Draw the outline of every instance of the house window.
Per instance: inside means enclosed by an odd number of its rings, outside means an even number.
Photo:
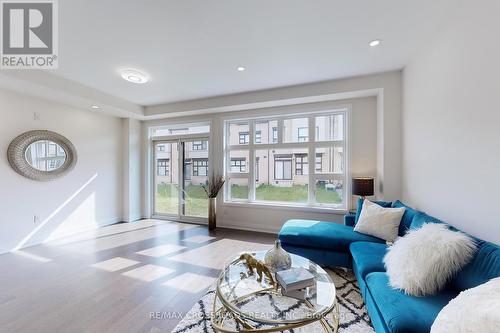
[[[193,151],[202,151],[207,150],[207,146],[208,142],[205,140],[201,141],[193,141],[192,145],[193,147]]]
[[[232,159],[231,160],[231,164],[230,166],[231,172],[245,173],[246,171],[246,162],[245,158],[234,158]]]
[[[277,127],[273,127],[272,130],[272,141],[273,143],[277,143],[278,141],[278,129]]]
[[[308,173],[308,158],[306,154],[296,154],[295,157],[295,174],[298,175],[307,175]]]
[[[301,127],[299,128],[298,129],[298,142],[307,142],[308,140],[308,128],[306,127]]]
[[[192,170],[193,176],[207,176],[208,172],[208,159],[193,159],[192,164]]]
[[[261,144],[262,138],[262,133],[259,129],[259,131],[256,131],[255,134],[255,143],[259,144],[260,142]]]
[[[248,144],[249,142],[249,132],[240,132],[239,135],[239,144]]]
[[[323,168],[323,154],[321,153],[316,153],[315,168],[316,171],[321,172]]]
[[[346,168],[347,137],[344,132],[348,125],[346,115],[348,111],[345,108],[318,112],[275,115],[268,118],[249,118],[224,121],[224,152],[226,164],[225,178],[231,180],[227,182],[224,200],[241,204],[248,202],[264,202],[271,205],[283,204],[301,206],[327,206],[333,209],[346,210],[349,197],[345,186],[349,172]],[[248,134],[252,132],[252,140]]]
[[[169,159],[158,159],[157,162],[157,175],[160,176],[169,176]]]
[[[292,180],[292,155],[275,155],[274,158],[274,179],[277,180]]]

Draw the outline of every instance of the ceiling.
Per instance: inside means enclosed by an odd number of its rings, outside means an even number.
[[[403,68],[415,53],[429,41],[456,4],[456,0],[314,0],[246,0],[195,1],[121,0],[67,0],[59,2],[59,68],[54,74],[133,103],[146,106],[312,82],[373,73]],[[137,68],[151,75],[150,83],[139,85],[124,81],[119,74],[120,68]],[[374,48],[368,46],[369,40],[382,39],[382,45]],[[235,70],[240,65],[248,69],[242,72]]]

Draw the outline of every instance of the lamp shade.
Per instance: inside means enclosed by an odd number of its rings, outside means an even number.
[[[365,197],[366,196],[370,196],[374,195],[374,180],[373,178],[363,177],[359,177],[357,178],[353,178],[352,181],[352,193],[353,195],[357,195]]]

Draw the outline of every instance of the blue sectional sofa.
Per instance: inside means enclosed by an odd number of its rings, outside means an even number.
[[[433,296],[417,297],[407,295],[401,291],[390,287],[383,262],[387,247],[384,240],[355,232],[353,228],[359,216],[360,208],[357,213],[344,216],[344,224],[307,220],[288,220],[280,230],[279,237],[283,247],[288,251],[308,258],[324,266],[352,268],[357,279],[369,314],[376,332],[429,332],[437,315],[446,304],[463,290],[472,288],[500,275],[500,246],[475,238],[479,248],[472,261],[449,282],[445,289]],[[408,230],[417,228],[424,223],[445,223],[433,217],[406,206],[401,201],[389,202],[377,201],[379,205],[387,207],[406,207],[399,229],[399,235],[403,236]],[[362,201],[358,201],[358,207],[362,207]]]

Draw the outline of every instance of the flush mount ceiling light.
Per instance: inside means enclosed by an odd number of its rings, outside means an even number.
[[[377,39],[375,40],[373,40],[369,42],[369,46],[373,47],[378,46],[381,44],[381,40]]]
[[[94,109],[99,109],[100,107],[96,105],[92,105],[91,108]]]
[[[237,67],[237,70],[241,72],[246,70],[246,68],[242,66],[238,66],[240,67]]]
[[[146,74],[140,71],[133,69],[123,69],[125,70],[121,70],[121,77],[127,81],[134,83],[141,84],[148,82],[149,78]]]

